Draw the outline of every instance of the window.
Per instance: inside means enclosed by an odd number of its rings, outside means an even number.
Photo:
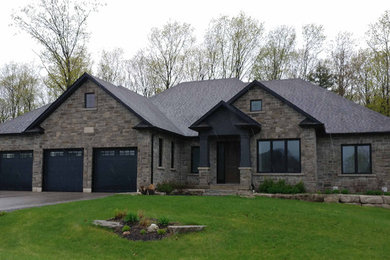
[[[299,173],[301,170],[300,147],[300,140],[258,140],[258,147],[257,171],[265,173]]]
[[[174,142],[171,142],[171,169],[175,168],[174,167],[174,158],[175,150],[175,146]]]
[[[251,100],[250,103],[250,110],[251,112],[262,111],[262,100]]]
[[[161,167],[162,167],[162,163],[163,151],[163,139],[159,138],[159,153],[158,166]]]
[[[362,145],[342,145],[342,174],[371,174],[371,146],[366,144]]]
[[[95,94],[93,93],[86,93],[85,96],[85,108],[95,108],[96,106]]]
[[[100,152],[101,154],[101,156],[106,157],[115,156],[115,151],[111,150],[105,150]]]
[[[198,146],[192,146],[191,149],[191,173],[198,173],[199,162],[200,154],[200,147]]]

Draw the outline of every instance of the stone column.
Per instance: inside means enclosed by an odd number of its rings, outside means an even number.
[[[33,166],[32,185],[32,191],[35,192],[42,192],[42,177],[43,169],[42,171],[43,159],[43,150],[40,148],[36,148],[33,152]]]
[[[209,188],[210,172],[210,167],[198,167],[199,177],[199,187],[202,188]]]
[[[210,167],[209,160],[209,148],[208,135],[202,134],[201,132],[200,137],[200,157],[199,166],[202,167]]]
[[[250,167],[239,167],[240,175],[240,189],[245,190],[250,190],[251,188],[252,168]]]
[[[240,137],[240,167],[251,167],[250,154],[250,138],[248,134],[241,134]]]
[[[93,151],[92,147],[88,146],[88,147],[84,149],[83,154],[84,158],[83,159],[83,192],[86,193],[91,193],[92,191],[92,161]]]

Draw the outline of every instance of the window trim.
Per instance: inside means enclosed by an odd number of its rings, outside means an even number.
[[[86,92],[88,93],[84,93],[84,108],[87,109],[95,109],[97,106],[96,94],[93,92]],[[94,95],[94,100],[95,104],[94,105],[96,106],[90,107],[88,107],[87,104],[87,95]]]
[[[280,139],[257,139],[256,146],[256,163],[257,173],[268,174],[294,174],[292,175],[301,174],[302,172],[302,164],[301,139],[299,138],[288,138],[282,139],[284,138]],[[273,166],[272,168],[273,160],[272,155],[273,145],[272,141],[284,141],[285,157],[285,159],[286,171],[276,171],[278,172],[273,171]],[[262,141],[268,141],[270,142],[271,162],[271,171],[260,171],[259,166],[259,142],[261,142]],[[288,141],[298,141],[299,143],[299,170],[297,171],[288,171],[288,155],[287,157],[288,149],[287,151],[288,146],[288,144],[287,146]]]
[[[158,139],[159,144],[158,153],[158,167],[162,167],[163,155],[163,139],[161,138]]]
[[[253,99],[251,100],[250,101],[250,112],[259,112],[263,111],[263,104],[262,99]],[[259,110],[253,110],[252,107],[252,102],[256,102],[254,101],[260,101],[261,103],[261,109]]]
[[[190,172],[193,174],[198,174],[199,172],[199,171],[197,168],[196,171],[193,171],[193,165],[194,167],[193,162],[193,151],[196,147],[197,148],[199,149],[199,153],[200,153],[200,146],[196,145],[195,146],[191,146],[191,167]]]
[[[370,143],[365,143],[359,144],[353,143],[355,144],[341,144],[341,174],[344,175],[350,176],[351,175],[371,175],[373,174],[372,169],[372,147]],[[357,147],[359,146],[368,146],[369,148],[369,160],[370,158],[369,165],[369,172],[363,172],[359,173],[358,170],[358,164]],[[346,146],[353,146],[354,148],[354,154],[355,158],[354,159],[354,163],[355,171],[352,173],[344,173],[343,160],[343,147],[345,147]]]
[[[171,160],[170,165],[171,167],[169,168],[174,169],[175,167],[175,144],[172,140],[171,145]]]

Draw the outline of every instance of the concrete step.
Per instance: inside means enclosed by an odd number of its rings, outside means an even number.
[[[211,184],[210,186],[210,190],[227,190],[231,191],[238,190],[240,189],[240,185],[238,184]]]

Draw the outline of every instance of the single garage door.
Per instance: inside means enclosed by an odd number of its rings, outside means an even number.
[[[0,190],[25,190],[32,191],[32,173],[33,153],[30,151],[11,151],[9,152],[0,152]]]
[[[119,149],[94,149],[94,157],[93,180],[93,191],[98,192],[132,192],[137,190],[137,148],[121,148]]]
[[[44,164],[43,187],[44,191],[56,191],[79,192],[83,191],[83,149],[64,149],[62,150],[44,150]]]

